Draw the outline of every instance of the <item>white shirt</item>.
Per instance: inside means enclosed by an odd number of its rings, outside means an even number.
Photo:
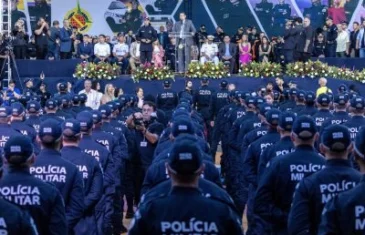
[[[86,106],[91,108],[95,110],[99,108],[102,95],[101,93],[96,91],[92,89],[88,93],[84,90],[80,91],[79,94],[86,94],[87,96],[87,100],[85,104]]]
[[[204,52],[207,56],[212,57],[212,56],[216,56],[218,52],[218,48],[216,44],[215,43],[207,44],[209,43],[205,43],[202,45],[201,52],[202,53]]]
[[[120,56],[125,56],[128,52],[129,54],[129,48],[127,44],[123,43],[117,43],[113,48],[113,53],[115,53],[117,57]]]
[[[102,56],[105,57],[111,54],[111,52],[110,45],[107,43],[102,43],[104,44],[98,43],[96,45],[95,43],[94,50],[94,54],[98,56]]]
[[[140,57],[140,43],[136,43],[136,57]]]
[[[345,52],[346,50],[346,43],[349,43],[350,42],[348,33],[345,31],[341,31],[338,35],[336,41],[337,41],[337,45],[336,52]]]

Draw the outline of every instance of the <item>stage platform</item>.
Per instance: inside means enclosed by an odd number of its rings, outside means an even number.
[[[73,75],[76,65],[82,61],[78,60],[62,60],[58,61],[32,60],[18,60],[17,64],[20,80],[16,78],[17,87],[21,88],[19,83],[26,78],[31,77],[29,78],[39,79],[39,75],[43,72],[46,76],[45,81],[51,93],[56,93],[56,83],[70,81],[74,86],[74,91],[77,92],[83,89],[83,80],[79,80],[73,77]],[[155,81],[142,80],[138,83],[136,83],[131,79],[131,75],[125,75],[113,80],[100,80],[102,91],[106,83],[111,83],[123,89],[125,93],[134,93],[137,87],[142,87],[146,94],[150,94],[155,95],[163,90],[162,81],[153,80]],[[235,84],[238,90],[249,91],[257,90],[261,86],[265,86],[269,80],[270,81],[274,82],[274,78],[251,78],[234,75],[226,79],[230,83]],[[293,80],[297,81],[299,89],[315,91],[318,87],[318,79],[305,78],[283,77],[287,82]],[[336,90],[339,85],[344,83],[348,85],[352,84],[356,84],[361,93],[365,95],[365,85],[359,82],[347,81],[328,78],[328,85],[332,90]],[[356,58],[340,59],[342,58],[326,58],[326,60],[338,63],[343,63],[343,65],[350,66],[351,63],[361,64],[365,68],[365,60]],[[182,76],[176,76],[172,86],[173,91],[180,91],[184,89],[186,78]],[[210,87],[218,88],[221,80],[214,80],[210,79]],[[195,89],[200,86],[200,79],[193,79],[194,87]]]

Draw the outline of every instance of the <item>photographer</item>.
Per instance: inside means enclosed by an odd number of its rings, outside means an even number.
[[[131,157],[131,161],[133,166],[135,194],[135,201],[137,205],[139,202],[141,189],[142,185],[147,169],[151,165],[155,149],[157,145],[159,137],[163,130],[163,125],[155,120],[157,116],[153,115],[156,111],[156,107],[154,103],[150,102],[145,102],[142,108],[142,112],[137,112],[130,116],[128,118],[126,121],[128,128],[132,130],[134,138],[133,143],[134,143],[133,156]]]
[[[24,21],[21,19],[19,19],[15,24],[14,28],[12,32],[14,38],[13,40],[14,54],[16,59],[25,59],[26,57],[27,48],[27,44],[29,40],[29,36],[26,32],[25,30]]]

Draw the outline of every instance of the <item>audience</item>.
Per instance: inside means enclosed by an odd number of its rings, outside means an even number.
[[[249,42],[248,43],[248,38],[247,34],[243,34],[241,40],[242,41],[238,44],[239,52],[239,60],[240,64],[244,64],[244,65],[249,63],[250,61],[251,63],[251,46]]]
[[[124,34],[119,34],[118,37],[118,42],[113,48],[113,54],[115,63],[118,64],[121,68],[122,75],[123,74],[125,74],[127,68],[129,63],[128,59],[127,59],[129,55],[129,48],[127,44],[125,43],[125,39],[123,35]]]
[[[98,109],[100,105],[101,96],[98,94],[100,93],[93,89],[92,88],[92,83],[90,80],[86,80],[84,83],[84,90],[80,91],[79,94],[86,94],[87,98],[86,104],[85,105],[93,109]]]
[[[236,60],[235,60],[237,53],[237,46],[233,43],[231,43],[231,40],[229,36],[227,35],[225,36],[224,37],[224,43],[220,44],[219,48],[219,52],[220,60],[224,62],[229,62],[230,73],[232,73],[234,72],[235,64]]]
[[[111,101],[114,101],[116,99],[115,92],[115,86],[114,88],[113,84],[106,84],[104,93],[101,98],[101,105],[105,104]]]
[[[110,45],[106,42],[106,38],[105,35],[101,34],[99,37],[99,41],[94,47],[94,54],[96,58],[95,58],[94,62],[98,63],[101,62],[109,62],[109,57],[111,54],[111,50]]]
[[[207,41],[202,45],[200,53],[202,54],[200,56],[200,60],[201,64],[205,64],[207,62],[212,62],[217,65],[219,63],[218,56],[218,49],[217,45],[213,43],[214,37],[215,36],[210,35],[207,37]]]

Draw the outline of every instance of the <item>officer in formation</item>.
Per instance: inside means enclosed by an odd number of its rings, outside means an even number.
[[[171,81],[167,80],[166,79],[163,83],[164,92],[158,94],[156,98],[156,106],[157,108],[162,110],[165,114],[167,119],[170,120],[170,119],[172,115],[172,111],[178,104],[178,97],[177,93],[171,90]]]
[[[213,196],[204,196],[199,189],[199,178],[205,168],[203,161],[203,157],[200,148],[192,141],[183,140],[175,142],[170,152],[169,158],[166,164],[166,168],[171,179],[172,188],[170,193],[160,195],[152,200],[145,200],[138,210],[134,219],[131,224],[131,228],[129,234],[178,234],[182,233],[217,234],[243,234],[241,220],[233,208]],[[209,208],[215,213],[207,213],[200,208]]]

